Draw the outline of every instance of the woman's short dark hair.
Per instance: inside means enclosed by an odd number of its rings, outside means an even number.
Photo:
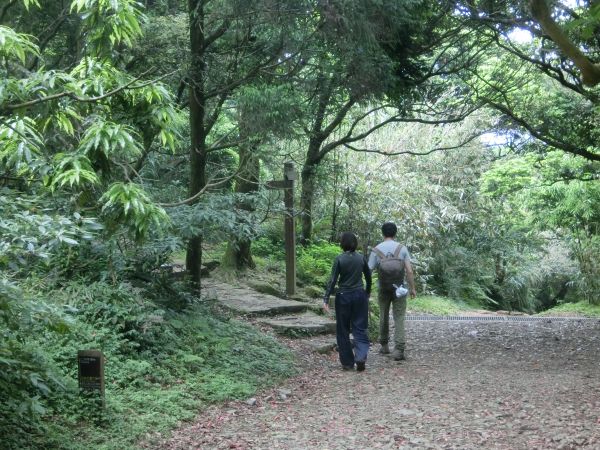
[[[387,222],[383,224],[381,228],[382,234],[384,237],[388,237],[392,238],[396,236],[397,230],[397,226],[392,222]]]
[[[341,234],[340,243],[340,247],[345,251],[352,251],[350,252],[356,251],[358,244],[357,238],[355,234],[350,232],[345,232]]]

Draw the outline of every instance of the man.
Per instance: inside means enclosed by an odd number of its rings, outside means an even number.
[[[375,247],[370,254],[368,264],[371,270],[377,268],[379,275],[378,285],[379,285],[378,299],[380,310],[379,336],[381,347],[379,353],[384,354],[389,354],[389,312],[391,303],[395,327],[394,338],[395,349],[392,355],[395,361],[405,360],[405,318],[407,303],[407,295],[396,298],[396,287],[403,283],[405,276],[409,286],[409,291],[411,298],[416,298],[416,293],[410,255],[407,248],[396,241],[397,226],[391,222],[385,222],[381,228],[384,240]]]

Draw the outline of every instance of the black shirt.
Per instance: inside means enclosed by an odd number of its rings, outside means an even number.
[[[372,281],[371,274],[366,258],[362,254],[355,252],[345,252],[336,257],[332,266],[331,277],[328,283],[324,297],[324,302],[328,303],[329,297],[332,293],[339,277],[339,281],[338,292],[345,292],[363,288],[362,274],[364,275],[366,284],[366,292],[370,295]]]

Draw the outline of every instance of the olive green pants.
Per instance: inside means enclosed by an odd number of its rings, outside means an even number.
[[[405,317],[407,305],[407,296],[396,298],[394,290],[389,292],[380,290],[378,294],[378,301],[380,309],[379,334],[379,338],[380,344],[388,344],[389,338],[389,320],[390,304],[392,307],[392,311],[394,322],[394,346],[399,349],[404,349],[405,345]]]

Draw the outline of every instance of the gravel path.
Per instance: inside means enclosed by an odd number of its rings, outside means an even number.
[[[302,375],[288,381],[284,386],[257,394],[256,401],[231,402],[205,411],[192,423],[179,430],[168,440],[157,444],[160,449],[403,449],[600,449],[600,321],[556,322],[407,322],[407,361],[397,362],[376,353],[377,345],[372,347],[365,373],[340,371],[336,353],[321,355],[311,352],[302,342],[285,340],[297,353],[304,370]]]

